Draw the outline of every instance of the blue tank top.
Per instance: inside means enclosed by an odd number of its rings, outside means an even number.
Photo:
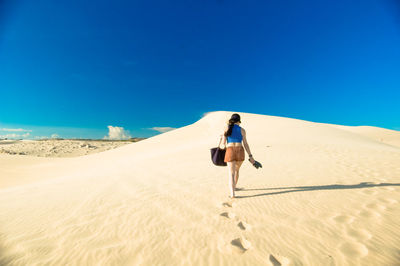
[[[242,141],[241,127],[236,124],[234,124],[231,135],[227,137],[227,143],[237,142],[241,143]]]

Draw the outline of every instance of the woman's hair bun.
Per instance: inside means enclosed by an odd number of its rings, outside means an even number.
[[[233,121],[233,123],[240,122],[241,119],[239,114],[235,113],[231,116],[230,122],[231,121]]]

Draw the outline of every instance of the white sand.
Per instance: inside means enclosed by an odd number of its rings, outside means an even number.
[[[131,141],[120,141],[86,140],[58,139],[47,139],[45,140],[0,140],[0,154],[21,155],[27,155],[43,157],[73,157],[91,154],[104,151],[122,146],[131,143]]]
[[[245,188],[237,193],[238,199],[228,200],[228,177],[226,168],[211,165],[209,149],[217,144],[218,137],[232,112],[213,112],[194,124],[109,151],[75,158],[40,158],[18,155],[0,155],[0,265],[168,265],[398,265],[400,258],[400,148],[395,145],[400,139],[400,132],[370,127],[357,127],[355,131],[337,126],[278,117],[241,113],[243,127],[247,130],[248,140],[254,157],[264,165],[258,170],[246,161],[242,167],[238,187]],[[391,135],[390,145],[376,139],[387,134]]]

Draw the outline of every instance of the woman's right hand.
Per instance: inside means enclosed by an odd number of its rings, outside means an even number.
[[[254,158],[252,157],[250,157],[249,160],[253,165],[255,162]]]

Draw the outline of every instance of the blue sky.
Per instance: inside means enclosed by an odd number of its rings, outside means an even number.
[[[0,135],[30,133],[24,136],[30,138],[55,134],[61,137],[102,138],[108,134],[108,126],[121,127],[135,137],[148,137],[160,133],[152,128],[176,128],[195,122],[206,112],[221,110],[246,112],[295,118],[318,122],[348,125],[368,125],[400,130],[400,4],[397,0],[271,1],[206,0],[202,1],[88,1],[84,0],[54,1],[3,0],[0,4]],[[21,129],[26,131],[11,131],[6,129]]]

